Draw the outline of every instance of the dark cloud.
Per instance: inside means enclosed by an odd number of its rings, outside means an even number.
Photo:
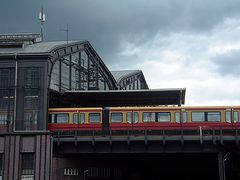
[[[240,1],[236,0],[203,0],[199,1],[195,0],[187,0],[183,1],[175,0],[121,0],[119,1],[107,0],[40,0],[36,1],[28,0],[5,0],[0,7],[0,33],[21,32],[39,32],[38,12],[43,4],[47,18],[45,25],[45,35],[47,40],[62,40],[66,37],[65,32],[60,30],[64,28],[69,23],[69,39],[89,40],[94,47],[107,64],[119,62],[117,55],[121,50],[121,41],[126,40],[138,45],[152,40],[157,33],[161,33],[163,37],[176,32],[185,32],[204,33],[208,31],[225,18],[235,16],[239,16]],[[126,62],[128,58],[121,60]]]
[[[229,53],[225,54],[214,57],[213,61],[215,64],[219,73],[222,75],[232,75],[236,76],[237,74],[239,77],[240,73],[240,50],[234,50],[236,51],[232,51]]]

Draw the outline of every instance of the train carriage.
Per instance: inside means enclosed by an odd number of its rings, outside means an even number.
[[[143,130],[186,130],[190,129],[195,130],[200,128],[203,129],[235,129],[240,127],[239,119],[240,107],[238,106],[212,106],[166,107],[123,107],[91,108],[49,108],[49,122],[48,126],[50,131],[63,130],[80,130],[84,131],[89,130]]]

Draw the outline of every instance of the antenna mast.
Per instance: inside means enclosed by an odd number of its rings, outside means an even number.
[[[67,46],[68,47],[69,36],[68,38],[69,34],[69,27],[67,23],[66,28],[67,29],[60,29],[61,31],[65,31],[66,32],[66,36]]]
[[[45,15],[43,11],[43,7],[42,5],[41,10],[39,14],[39,19],[41,26],[41,37],[43,41],[43,23],[44,23],[46,19]]]

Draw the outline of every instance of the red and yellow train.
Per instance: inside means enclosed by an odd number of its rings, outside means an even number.
[[[233,129],[240,128],[240,121],[239,116],[240,110],[240,106],[219,106],[173,107],[120,107],[98,108],[49,108],[49,120],[48,127],[50,131],[67,130],[104,130],[108,129],[115,130],[126,130],[130,128],[136,130],[160,130],[164,129],[167,130],[190,129],[199,129],[199,127],[207,129]]]

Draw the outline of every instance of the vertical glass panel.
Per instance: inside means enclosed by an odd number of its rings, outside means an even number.
[[[51,89],[55,89],[53,90],[59,91],[59,83],[60,77],[59,78],[60,74],[59,63],[60,65],[59,61],[56,61],[53,67],[52,73],[51,76],[51,83],[50,85]]]
[[[15,81],[15,69],[13,68],[0,68],[0,130],[1,132],[5,132],[10,130],[12,129],[12,125],[14,110],[14,101]]]
[[[8,69],[0,69],[0,87],[6,87],[10,85],[9,79],[10,75],[10,70]]]
[[[137,123],[139,120],[139,113],[138,112],[134,112],[134,119],[133,123]]]
[[[111,121],[114,123],[118,123],[122,122],[123,118],[123,114],[119,112],[120,113],[111,113]]]
[[[226,111],[226,115],[225,113],[226,117],[226,122],[231,123],[231,112],[230,111]]]
[[[22,156],[21,172],[21,180],[34,180],[34,153],[23,153]]]
[[[182,118],[181,122],[185,123],[186,121],[187,123],[187,112],[182,112]],[[180,112],[176,112],[175,115],[175,121],[178,123],[180,123]]]
[[[24,102],[24,108],[27,109],[38,109],[39,107],[39,102],[38,89],[25,89]]]
[[[61,88],[64,90],[68,90],[70,89],[69,84],[70,86],[70,77],[69,79],[70,70],[69,65],[70,61],[69,57],[64,57],[66,58],[62,59],[61,66]]]
[[[192,121],[195,122],[193,121],[197,122],[200,122],[205,121],[205,116],[204,112],[192,112]]]
[[[78,113],[74,113],[73,116],[73,122],[74,124],[78,124]]]
[[[171,116],[170,117],[170,112],[159,112],[158,115],[158,122],[170,122]]]
[[[89,122],[92,123],[100,123],[101,118],[100,113],[89,113]]]
[[[37,128],[38,115],[38,111],[29,110],[25,110],[24,113],[24,120],[23,124],[24,126],[24,130],[36,130]]]
[[[34,87],[38,87],[40,82],[40,69],[36,67],[32,67],[34,68],[25,68],[25,81],[24,85],[27,86]]]
[[[143,122],[155,122],[155,112],[143,112]]]
[[[233,112],[234,114],[233,113],[234,117],[234,122],[238,122],[239,120],[239,113],[236,111]]]
[[[37,128],[38,116],[39,108],[39,104],[38,89],[25,89],[24,96],[24,120],[23,124],[24,126],[24,130],[36,130]]]
[[[85,113],[80,113],[80,120],[81,124],[84,124],[85,122]]]
[[[128,112],[126,113],[127,123],[132,123],[132,113],[131,112]]]
[[[219,112],[207,112],[207,120],[210,122],[217,122],[215,121],[219,122],[221,118],[221,113]]]

